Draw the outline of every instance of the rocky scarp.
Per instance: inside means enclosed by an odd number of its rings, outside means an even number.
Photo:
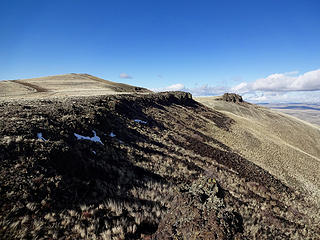
[[[224,95],[223,93],[222,99],[223,101],[230,102],[239,103],[243,102],[243,100],[242,96],[239,95],[234,93],[225,93]]]

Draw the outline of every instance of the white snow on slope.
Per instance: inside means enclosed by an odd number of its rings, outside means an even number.
[[[103,145],[104,145],[101,141],[100,137],[97,136],[95,131],[93,129],[92,131],[94,135],[93,137],[83,136],[79,134],[75,133],[74,132],[75,137],[79,140],[88,140],[93,142],[97,142]]]
[[[45,139],[42,135],[42,133],[37,133],[37,136],[39,140],[47,141],[47,139]]]
[[[144,121],[139,119],[135,119],[134,122],[135,122],[143,124],[147,124],[147,121]]]

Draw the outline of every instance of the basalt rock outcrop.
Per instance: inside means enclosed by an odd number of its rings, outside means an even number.
[[[239,95],[234,93],[225,93],[224,95],[223,93],[222,99],[223,101],[230,102],[239,103],[243,102],[242,96]]]

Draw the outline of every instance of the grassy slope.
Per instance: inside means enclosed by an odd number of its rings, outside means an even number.
[[[255,105],[230,103],[219,101],[214,98],[207,97],[205,98],[197,98],[198,101],[208,106],[225,114],[235,120],[236,124],[233,125],[230,134],[220,134],[217,138],[248,159],[262,167],[291,186],[295,186],[299,189],[307,191],[310,195],[315,196],[318,202],[320,194],[320,128],[285,114],[279,113],[274,110],[269,109]]]
[[[33,98],[35,99],[40,97],[45,98],[53,96],[55,97],[68,96],[85,96],[102,95],[122,93],[132,93],[136,92],[143,93],[150,92],[149,90],[142,88],[114,82],[106,80],[86,74],[76,74],[68,74],[44,77],[0,82],[0,97],[22,97]]]

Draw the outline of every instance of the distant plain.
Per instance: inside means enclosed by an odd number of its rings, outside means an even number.
[[[258,104],[269,108],[271,108],[281,112],[295,117],[310,123],[315,124],[320,126],[320,104],[312,103],[278,103],[280,104],[274,103],[261,103],[263,104]]]

